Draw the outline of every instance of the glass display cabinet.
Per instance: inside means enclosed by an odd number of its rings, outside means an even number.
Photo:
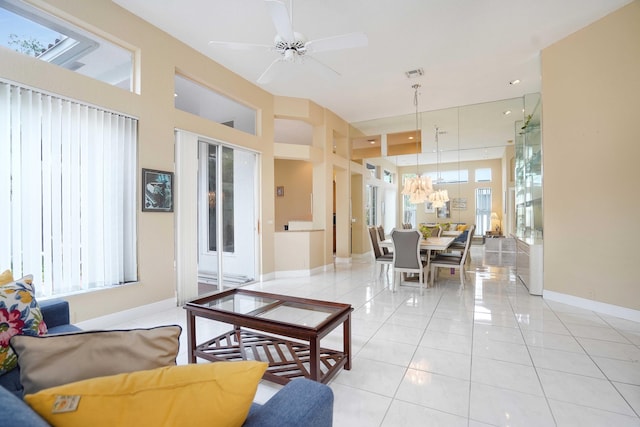
[[[517,274],[532,295],[543,295],[543,217],[542,168],[541,111],[541,101],[540,94],[531,94],[524,97],[524,116],[522,122],[516,123],[515,172],[516,234],[516,268]]]
[[[516,233],[518,237],[539,239],[543,238],[542,183],[542,164],[541,160],[542,152],[540,121],[541,116],[540,93],[525,95],[524,104],[524,117],[522,122],[516,122],[516,166]]]

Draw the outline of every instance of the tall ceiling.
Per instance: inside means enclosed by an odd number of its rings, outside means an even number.
[[[429,111],[514,98],[541,91],[540,50],[631,2],[626,0],[394,0],[282,0],[292,17],[293,29],[312,40],[355,32],[364,32],[369,40],[366,47],[316,52],[313,57],[339,73],[338,78],[326,79],[307,64],[286,64],[269,84],[257,84],[258,78],[279,54],[269,49],[236,50],[210,41],[273,45],[276,31],[265,0],[113,0],[114,2],[274,95],[307,98],[331,110],[350,123],[369,123],[374,120],[415,113],[413,84],[419,83],[419,111]],[[276,122],[276,136],[301,132],[292,123]],[[408,79],[405,72],[422,68],[424,75]],[[509,84],[517,79],[520,84]]]

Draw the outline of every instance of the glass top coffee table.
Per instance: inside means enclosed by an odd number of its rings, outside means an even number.
[[[270,363],[263,378],[283,384],[297,377],[305,377],[325,384],[342,368],[351,370],[351,337],[350,322],[352,309],[351,305],[240,289],[232,289],[194,300],[185,304],[187,313],[188,363],[196,363],[197,358],[213,361],[258,360]],[[196,344],[196,316],[233,325],[234,329],[200,344]],[[343,329],[343,351],[320,347],[320,340],[341,325]]]

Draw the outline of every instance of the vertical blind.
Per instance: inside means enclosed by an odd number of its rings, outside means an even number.
[[[0,270],[11,268],[16,278],[32,273],[38,296],[56,295],[137,281],[136,230],[136,166],[137,120],[0,81],[0,241]]]

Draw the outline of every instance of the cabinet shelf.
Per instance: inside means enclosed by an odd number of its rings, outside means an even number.
[[[515,142],[516,165],[515,170],[516,222],[516,235],[522,238],[541,237],[543,232],[542,211],[542,150],[540,126],[541,115],[539,94],[525,95],[525,111],[526,125],[521,126]]]

